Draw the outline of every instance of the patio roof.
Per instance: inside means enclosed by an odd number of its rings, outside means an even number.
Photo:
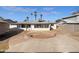
[[[14,25],[17,24],[15,25],[20,24],[56,24],[53,22],[21,22],[17,23],[13,23]]]

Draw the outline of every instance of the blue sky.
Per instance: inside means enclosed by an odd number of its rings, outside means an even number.
[[[24,21],[27,16],[31,17],[28,19],[31,21],[35,20],[34,19],[34,16],[30,14],[33,13],[35,11],[39,12],[38,13],[37,19],[38,18],[39,20],[40,16],[38,15],[43,14],[43,19],[49,21],[47,20],[52,21],[54,21],[63,17],[71,15],[72,12],[79,10],[79,6],[0,6],[0,16],[4,18],[9,19],[20,21]]]

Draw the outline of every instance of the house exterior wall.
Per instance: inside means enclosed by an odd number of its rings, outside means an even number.
[[[27,29],[25,28],[19,28],[17,29],[21,29],[25,31]]]
[[[30,30],[34,30],[34,25],[32,23],[31,28]]]
[[[47,28],[35,28],[31,30],[38,31],[49,31],[51,29]]]
[[[54,29],[56,29],[57,25],[55,24],[52,26],[50,26]]]
[[[30,28],[19,28],[21,29],[29,31],[31,30],[36,31],[45,31],[50,30],[49,26],[48,28],[34,28],[34,24],[33,26],[32,24]]]
[[[0,35],[8,31],[9,29],[9,24],[7,23],[1,23],[0,21]]]
[[[18,28],[18,29],[27,30],[27,31],[33,30],[33,31],[49,31],[50,30],[50,26],[51,28],[56,29],[56,24],[53,24],[51,25],[51,24],[46,24],[46,25],[45,24],[40,24],[41,27],[37,27],[35,25],[38,25],[38,24],[30,24],[30,27],[27,27],[27,24],[15,24],[15,25],[10,25],[10,28]],[[22,27],[22,25],[25,25]],[[41,25],[42,25],[42,26]],[[45,25],[45,26],[44,26]],[[48,26],[47,26],[48,25]]]
[[[17,28],[17,25],[14,25],[10,24],[9,26],[10,30],[12,28]]]
[[[49,31],[50,30],[50,26],[54,29],[56,29],[56,24],[55,24],[51,26],[51,24],[48,24],[48,27],[44,28],[35,28],[35,25],[37,24],[30,24],[32,25],[28,28],[26,27],[22,28],[20,23],[19,27],[17,26],[17,28],[24,30],[31,31],[29,30],[38,31]],[[16,27],[16,26],[12,26],[15,27]],[[11,28],[12,28],[12,27],[11,26]]]

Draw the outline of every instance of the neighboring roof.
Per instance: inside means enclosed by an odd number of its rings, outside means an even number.
[[[70,18],[74,17],[79,16],[79,15],[70,15],[72,16],[68,16],[61,19],[64,19]]]
[[[69,16],[59,19],[60,23],[61,21],[65,21],[67,23],[79,23],[79,22],[76,18],[76,20],[72,20],[68,18],[73,18],[79,16],[79,14],[77,15],[73,15]],[[65,19],[69,19],[70,20],[65,20]]]
[[[9,23],[5,21],[4,21],[0,19],[0,23]]]
[[[79,23],[63,23],[66,24],[79,24]]]
[[[15,24],[56,24],[52,22],[20,22],[18,23],[12,23]]]
[[[2,17],[0,17],[0,22],[3,22],[11,24],[11,23],[15,23],[17,22],[10,19],[5,19]]]
[[[14,23],[15,23],[17,22],[10,19],[5,19],[3,20],[9,23],[9,24]]]

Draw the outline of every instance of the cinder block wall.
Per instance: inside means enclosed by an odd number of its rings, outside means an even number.
[[[74,32],[79,32],[79,24],[69,23],[71,24],[63,24],[62,29],[63,27],[63,31]]]

